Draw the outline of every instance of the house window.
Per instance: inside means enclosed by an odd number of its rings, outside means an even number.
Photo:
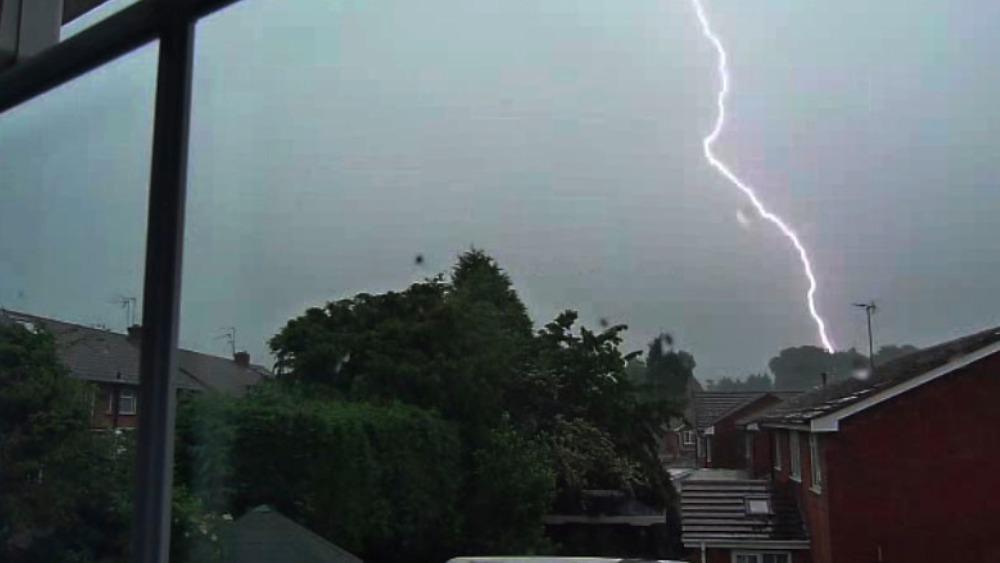
[[[817,434],[811,433],[809,437],[811,475],[811,488],[817,492],[822,490],[823,477],[822,472],[822,461],[820,455],[820,438]]]
[[[136,415],[137,400],[136,391],[133,389],[123,389],[119,389],[118,398],[118,414],[123,415]],[[109,397],[109,413],[113,413],[113,406],[115,394],[113,389]]]
[[[789,433],[790,466],[791,478],[798,481],[801,481],[801,458],[799,436],[798,432],[793,431]]]
[[[695,436],[693,431],[689,430],[682,431],[682,437],[683,445],[688,446],[695,444]]]
[[[752,516],[763,516],[772,514],[770,500],[766,498],[760,498],[756,499],[746,499],[746,514]]]
[[[778,470],[782,470],[782,453],[781,440],[782,434],[777,432],[773,434],[774,440],[774,468]]]
[[[749,433],[745,433],[745,457],[749,466],[752,465],[753,455],[753,434]]]
[[[732,558],[733,563],[791,563],[791,556],[789,552],[769,552],[762,551],[758,552],[734,552]]]

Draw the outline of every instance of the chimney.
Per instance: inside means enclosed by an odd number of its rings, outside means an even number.
[[[248,352],[244,351],[234,353],[234,362],[238,365],[244,367],[248,367],[250,363],[250,356]]]
[[[127,332],[128,339],[133,342],[137,343],[141,340],[142,334],[142,329],[141,325],[133,325],[128,327]]]

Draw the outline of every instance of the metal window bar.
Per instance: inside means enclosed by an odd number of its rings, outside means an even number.
[[[172,381],[176,359],[186,186],[194,27],[198,19],[237,0],[145,0],[115,14],[76,35],[0,72],[0,114],[152,41],[160,41],[155,105],[144,280],[143,323],[140,362],[139,418],[131,561],[142,563],[163,563],[168,562],[170,530],[170,501],[174,428],[174,395]]]

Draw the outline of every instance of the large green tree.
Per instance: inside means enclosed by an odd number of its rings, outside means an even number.
[[[0,325],[0,559],[7,561],[93,561],[116,560],[123,557],[127,546],[130,496],[126,475],[130,462],[127,440],[114,434],[97,434],[89,430],[90,387],[72,378],[58,360],[54,340],[50,334],[11,323]]]
[[[642,399],[626,372],[627,361],[634,358],[620,353],[622,325],[597,332],[576,326],[577,315],[569,310],[534,334],[532,323],[507,274],[487,254],[475,249],[461,255],[452,272],[416,283],[404,290],[377,295],[362,294],[312,309],[292,320],[270,341],[284,385],[308,389],[310,394],[328,401],[363,402],[378,405],[400,402],[435,412],[458,428],[462,450],[460,478],[465,506],[461,515],[463,536],[476,552],[525,553],[540,549],[541,516],[551,509],[553,486],[558,486],[559,503],[573,503],[584,489],[615,487],[662,507],[672,506],[675,494],[656,454],[657,441],[671,408],[659,398]],[[675,353],[669,358],[691,371],[694,359]]]

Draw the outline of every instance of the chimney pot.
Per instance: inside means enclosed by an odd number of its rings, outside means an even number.
[[[141,340],[142,333],[142,329],[141,325],[132,325],[128,327],[127,332],[128,339],[136,342]]]
[[[234,362],[239,365],[243,367],[248,367],[250,363],[250,356],[248,352],[244,351],[234,353]]]

